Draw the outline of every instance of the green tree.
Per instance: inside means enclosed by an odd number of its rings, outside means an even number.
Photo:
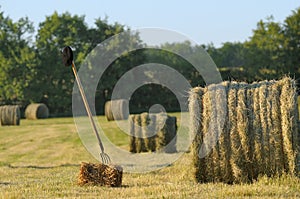
[[[78,69],[85,59],[88,54],[99,44],[110,37],[124,31],[128,33],[128,38],[112,44],[108,48],[108,53],[113,53],[116,46],[132,45],[141,42],[134,36],[132,36],[129,29],[125,30],[124,26],[117,23],[112,25],[107,23],[107,19],[102,20],[99,18],[95,20],[95,27],[89,28],[85,22],[84,16],[71,15],[68,13],[59,14],[55,12],[53,15],[46,17],[46,20],[40,24],[36,41],[39,59],[38,76],[39,77],[36,81],[34,90],[39,93],[43,101],[47,103],[52,114],[59,115],[67,115],[71,114],[71,104],[74,79],[71,69],[62,65],[61,56],[61,49],[67,45],[71,46],[74,52],[75,63]],[[136,63],[136,60],[141,60],[143,56],[132,57],[125,55],[113,62],[109,68],[105,73],[104,77],[98,87],[96,93],[96,100],[97,112],[103,113],[103,106],[105,101],[109,99],[113,87],[117,79],[131,67]],[[94,74],[86,74],[91,76],[91,78],[99,78],[92,75]]]
[[[9,17],[5,17],[3,11],[0,14],[0,104],[18,104],[23,106],[34,98],[33,94],[30,89],[33,80],[36,76],[36,58],[34,50],[30,42],[30,38],[32,37],[34,30],[32,23],[26,18],[20,18],[17,22],[13,22]]]
[[[295,73],[298,79],[300,76],[300,8],[299,8],[295,10],[294,10],[292,14],[286,18],[283,25],[284,29],[284,36],[286,40],[285,46],[284,44],[285,56],[285,60],[284,62],[286,70],[290,70],[290,73]]]
[[[75,63],[79,65],[87,53],[89,46],[87,42],[88,28],[84,21],[84,16],[76,16],[78,15],[71,16],[68,12],[60,15],[57,12],[47,17],[45,21],[39,24],[39,28],[36,40],[36,44],[38,55],[39,64],[37,68],[37,77],[32,90],[39,94],[40,98],[39,101],[46,103],[49,107],[52,114],[58,115],[71,114],[71,108],[72,90],[74,82],[74,78],[72,75],[71,69],[63,66],[61,58],[61,51],[63,47],[68,45],[72,47],[74,51]]]
[[[272,17],[269,17],[266,23],[262,20],[258,22],[257,27],[253,32],[252,38],[251,36],[249,41],[245,42],[245,46],[247,49],[246,63],[245,66],[249,72],[249,73],[253,75],[253,79],[257,80],[266,79],[270,79],[278,77],[283,75],[287,73],[283,59],[284,57],[285,36],[284,35],[282,26],[280,23],[274,22]]]

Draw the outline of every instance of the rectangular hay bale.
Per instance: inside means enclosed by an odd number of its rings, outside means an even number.
[[[100,163],[97,164],[89,163],[82,162],[80,167],[80,171],[78,179],[78,184],[81,185],[97,185],[101,186],[120,187],[122,184],[122,180],[123,170],[121,166],[115,165],[107,165]]]

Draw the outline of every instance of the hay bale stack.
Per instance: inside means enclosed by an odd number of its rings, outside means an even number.
[[[0,123],[2,126],[11,125],[20,125],[20,119],[21,117],[20,110],[19,106],[15,105],[5,105],[0,107]]]
[[[81,164],[80,171],[78,179],[78,184],[81,185],[94,185],[116,187],[120,187],[122,184],[122,179],[123,171],[122,167],[114,165],[106,165],[101,163],[97,164],[89,163],[82,162]]]
[[[168,153],[175,153],[178,151],[176,150],[177,130],[176,117],[167,116],[166,114],[158,114],[157,117],[158,123],[161,122],[165,121],[164,124],[165,125],[159,125],[163,127],[160,129],[158,129],[156,140],[156,151],[158,151]]]
[[[130,115],[129,119],[130,125],[130,145],[129,150],[133,153],[150,152],[159,151],[169,153],[176,153],[177,129],[176,117],[171,117],[164,113],[162,114],[155,114],[141,113],[143,114]]]
[[[156,135],[155,134],[155,130],[156,116],[153,114],[151,114],[151,115],[145,112],[141,114],[141,120],[142,134],[144,139],[145,147],[147,151],[151,151],[151,152],[155,151],[156,146],[155,139]]]
[[[149,123],[147,128],[147,132],[144,133],[148,136],[147,139],[148,151],[154,152],[156,149],[156,141],[157,127],[156,125],[157,121],[156,121],[157,119],[156,114],[149,114]]]
[[[146,152],[147,152],[146,146],[145,145],[145,141],[143,137],[142,127],[141,122],[141,116],[142,115],[138,114],[136,116],[135,114],[134,121],[135,128],[134,126],[135,134],[134,132],[135,137],[136,151],[137,153]]]
[[[105,115],[108,121],[119,120],[124,120],[128,119],[129,114],[128,116],[129,111],[128,110],[129,104],[128,100],[122,99],[118,99],[120,100],[115,100],[107,101],[105,104]]]
[[[247,183],[257,179],[259,175],[263,175],[272,176],[283,173],[296,174],[299,169],[297,166],[297,152],[299,147],[298,124],[298,111],[295,81],[287,77],[277,81],[271,81],[255,82],[251,84],[232,82],[226,82],[216,85],[210,85],[205,88],[195,88],[190,91],[189,105],[191,116],[191,133],[196,136],[193,145],[193,162],[195,169],[195,177],[198,182]],[[221,127],[217,125],[221,121],[221,117],[225,118],[224,126]],[[222,98],[226,98],[224,106]],[[204,153],[207,156],[201,157]]]
[[[135,129],[135,115],[130,115],[129,118],[130,125],[129,126],[130,130],[129,128],[130,136],[129,136],[130,138],[129,151],[132,153],[136,153],[136,144]]]
[[[26,107],[25,111],[25,115],[26,119],[32,119],[30,120],[40,119],[44,119],[49,117],[49,110],[47,106],[45,104],[41,103],[33,103],[35,104],[30,104]]]

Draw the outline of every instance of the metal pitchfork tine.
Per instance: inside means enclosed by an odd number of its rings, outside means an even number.
[[[103,164],[109,164],[111,161],[109,155],[105,153],[104,148],[97,129],[95,123],[94,119],[93,119],[91,111],[84,91],[79,77],[77,73],[75,65],[73,59],[73,54],[72,49],[68,46],[66,46],[63,50],[62,55],[63,53],[63,61],[65,66],[68,66],[72,65],[72,70],[74,74],[80,93],[87,113],[93,129],[93,131],[95,134],[97,138],[100,149],[100,156]]]

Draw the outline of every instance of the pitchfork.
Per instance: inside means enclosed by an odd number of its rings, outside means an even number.
[[[79,77],[77,73],[75,65],[73,59],[73,54],[72,49],[68,46],[66,46],[63,50],[62,54],[63,56],[63,61],[65,66],[68,66],[72,65],[72,70],[74,74],[80,93],[87,113],[93,129],[93,131],[95,134],[97,138],[100,149],[100,156],[103,164],[109,164],[111,161],[109,155],[104,152],[104,148],[97,129],[95,123],[94,119],[93,119],[91,111],[84,91]]]

